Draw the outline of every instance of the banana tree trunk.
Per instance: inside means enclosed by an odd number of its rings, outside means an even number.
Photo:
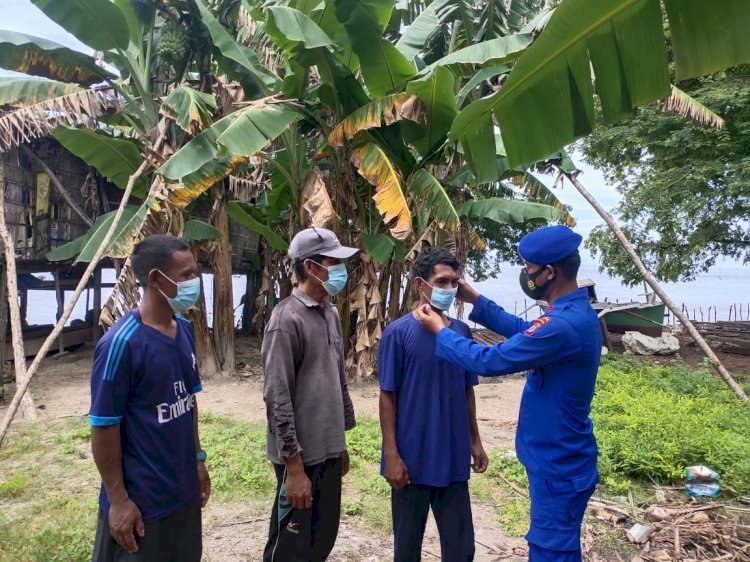
[[[235,340],[231,250],[229,234],[228,216],[226,212],[224,196],[220,185],[214,188],[215,201],[213,226],[221,233],[211,253],[211,263],[214,275],[213,324],[213,344],[218,367],[221,371],[232,373],[235,369]]]
[[[205,288],[202,275],[200,273],[201,285],[201,291],[199,299],[195,306],[188,313],[188,317],[191,321],[194,329],[196,350],[199,372],[203,375],[212,375],[217,373],[221,370],[216,359],[210,331],[208,325],[207,313],[205,297]],[[193,247],[192,250],[196,263],[201,264],[200,253],[200,247]]]
[[[750,403],[743,389],[739,386],[695,327],[690,320],[665,292],[654,277],[647,269],[637,254],[634,248],[614,219],[598,202],[577,178],[577,173],[568,173],[561,171],[592,206],[610,228],[645,281],[679,320],[704,353],[720,376],[742,402],[750,408]]]

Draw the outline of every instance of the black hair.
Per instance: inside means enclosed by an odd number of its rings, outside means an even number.
[[[190,249],[188,243],[182,239],[171,235],[155,234],[146,237],[136,245],[131,256],[131,267],[140,285],[145,288],[148,284],[148,274],[154,269],[165,271],[172,265],[173,254],[178,251],[185,251]]]
[[[560,261],[551,264],[565,279],[570,281],[576,279],[581,262],[579,251],[577,249],[576,251]]]
[[[414,278],[418,277],[426,281],[434,272],[435,266],[439,264],[447,265],[456,271],[460,268],[459,262],[449,250],[443,247],[429,247],[424,249],[417,255],[412,264],[411,271]]]
[[[321,265],[325,257],[319,254],[315,254],[304,258],[299,258],[294,261],[293,266],[294,272],[298,283],[305,281],[306,277],[304,269],[304,261],[308,259]]]

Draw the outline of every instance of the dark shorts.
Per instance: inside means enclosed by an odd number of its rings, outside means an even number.
[[[129,553],[121,548],[110,535],[108,515],[100,509],[99,511],[92,562],[200,562],[202,553],[202,526],[200,500],[197,496],[177,511],[162,519],[145,523],[145,537],[136,537],[139,549],[137,553]]]

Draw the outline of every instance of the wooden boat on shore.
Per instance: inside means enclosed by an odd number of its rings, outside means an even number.
[[[579,279],[578,284],[579,288],[587,288],[590,303],[604,324],[608,332],[617,333],[624,333],[628,331],[636,331],[652,337],[658,337],[662,335],[665,306],[663,302],[659,301],[653,293],[647,293],[645,302],[634,301],[621,303],[617,302],[599,301],[595,291],[595,282],[590,279]],[[536,301],[542,310],[546,310],[547,305],[546,301]]]

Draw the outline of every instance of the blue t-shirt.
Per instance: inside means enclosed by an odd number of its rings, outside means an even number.
[[[466,390],[478,383],[477,376],[435,357],[436,337],[422,327],[411,313],[388,325],[379,344],[378,358],[379,383],[382,390],[395,392],[396,398],[396,440],[399,453],[408,469],[411,484],[445,487],[454,482],[464,482],[470,478],[471,454],[469,420]],[[471,338],[470,328],[464,323],[451,318],[450,329],[465,337]],[[381,475],[385,472],[385,461],[381,459]]]
[[[138,310],[134,309],[121,318],[101,339],[96,346],[91,381],[90,423],[93,427],[120,424],[124,484],[130,498],[141,510],[144,521],[152,521],[164,518],[195,497],[199,492],[193,414],[194,394],[202,390],[196,362],[194,334],[190,321],[176,314],[177,332],[175,340],[151,327],[143,324]],[[110,508],[103,485],[100,492],[100,505],[105,512]]]

